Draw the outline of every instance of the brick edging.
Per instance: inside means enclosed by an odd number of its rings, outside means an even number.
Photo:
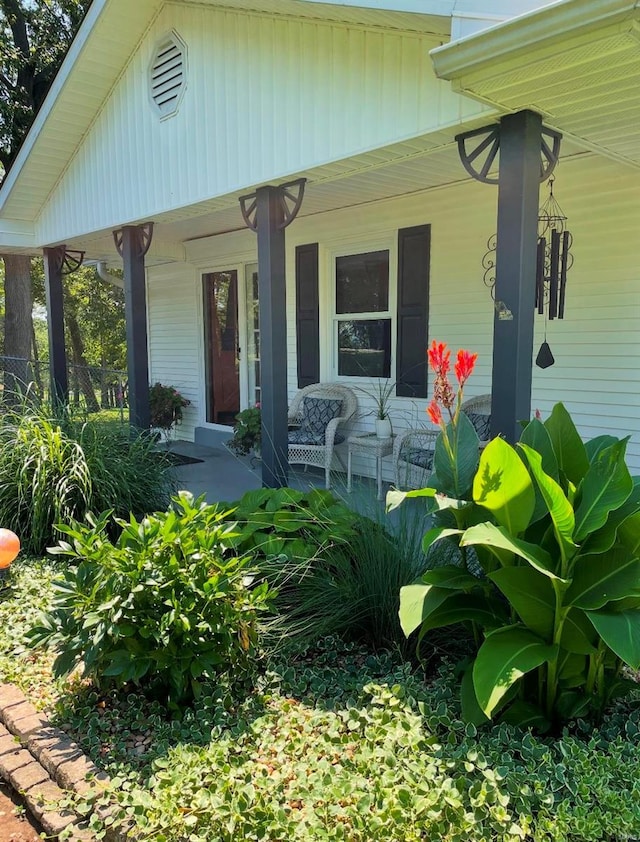
[[[12,684],[0,684],[0,777],[24,798],[26,806],[48,835],[57,836],[70,825],[74,825],[71,842],[95,842],[96,837],[90,830],[77,826],[83,819],[69,809],[56,809],[70,791],[88,799],[99,796],[109,782],[109,777],[97,767],[63,731],[50,725],[47,717],[28,702],[21,690]],[[126,837],[110,833],[111,842],[119,842]]]

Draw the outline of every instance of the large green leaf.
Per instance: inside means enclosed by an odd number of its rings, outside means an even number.
[[[619,528],[617,534],[618,541],[627,548],[632,555],[640,555],[640,514],[634,514],[623,522]]]
[[[507,608],[501,599],[485,595],[479,592],[463,593],[448,591],[450,596],[431,612],[422,624],[420,632],[421,636],[433,629],[468,621],[473,622],[484,628],[492,629],[504,625],[508,620],[508,613]]]
[[[407,637],[420,626],[427,617],[443,602],[448,598],[451,592],[445,589],[441,589],[421,581],[417,581],[400,589],[400,601],[399,616],[402,629]]]
[[[518,566],[499,569],[490,574],[489,577],[507,598],[524,624],[532,631],[544,639],[549,640],[553,638],[555,610],[555,594],[550,579],[531,567]]]
[[[550,417],[543,423],[550,436],[560,469],[570,481],[577,485],[581,481],[589,466],[589,462],[586,450],[581,438],[568,412],[561,402],[554,406]]]
[[[640,485],[634,485],[628,498],[620,507],[610,512],[604,525],[599,529],[590,535],[582,547],[582,552],[586,554],[601,553],[610,549],[615,543],[621,526],[627,519],[640,512]],[[638,520],[637,538],[640,545],[640,520]],[[631,547],[632,552],[636,551]]]
[[[444,527],[434,527],[426,532],[422,541],[422,551],[426,554],[431,545],[437,541],[449,537],[456,536],[462,534],[462,530],[446,528]]]
[[[553,446],[551,438],[544,424],[539,419],[533,419],[524,429],[518,444],[524,444],[539,453],[542,459],[542,467],[545,473],[551,477],[557,482],[559,481],[559,472],[558,461]]]
[[[587,611],[587,616],[606,645],[625,663],[634,669],[640,669],[640,609],[622,612],[602,611]]]
[[[559,472],[558,465],[549,434],[540,420],[534,418],[524,430],[518,444],[524,444],[541,455],[543,471],[557,481],[559,480]],[[534,510],[530,523],[534,524],[547,515],[548,509],[545,500],[537,483],[534,482],[534,489],[536,498]],[[520,450],[521,457],[528,466],[524,453]]]
[[[440,489],[458,498],[465,497],[471,486],[478,465],[479,453],[479,440],[475,429],[465,413],[459,413],[456,425],[451,422],[447,425],[447,433],[456,461],[452,461],[445,445],[442,431],[436,441],[434,456],[434,467]]]
[[[477,578],[463,569],[454,565],[445,565],[426,572],[422,577],[422,582],[434,586],[451,590],[459,590],[468,591],[478,587],[482,584]]]
[[[460,697],[462,712],[462,717],[465,722],[470,722],[476,725],[480,725],[488,722],[488,718],[481,709],[478,703],[473,682],[473,664],[471,663],[464,672],[461,680]]]
[[[592,625],[583,611],[577,608],[572,608],[568,613],[563,624],[560,644],[561,648],[566,650],[571,653],[586,655],[595,654],[597,650],[597,635]]]
[[[610,512],[621,506],[632,493],[633,481],[624,460],[628,437],[600,451],[584,477],[579,493],[579,502],[576,509],[574,540],[581,541],[601,527],[605,523]]]
[[[479,544],[497,551],[496,555],[504,566],[511,566],[509,561],[512,553],[524,559],[534,568],[551,579],[560,579],[555,570],[552,557],[540,546],[513,537],[503,528],[487,522],[471,527],[464,532],[460,542],[461,546],[475,545]]]
[[[550,646],[529,630],[519,625],[499,629],[489,634],[480,648],[473,667],[473,681],[479,705],[485,715],[490,716],[512,685],[524,675],[544,663],[553,660],[557,655],[557,646]]]
[[[535,492],[528,472],[515,450],[502,439],[496,438],[489,443],[482,453],[479,466],[473,484],[473,498],[476,503],[489,510],[500,524],[508,529],[511,534],[516,535],[524,532],[532,517],[535,505]]]
[[[433,487],[409,491],[402,491],[395,489],[391,489],[386,496],[386,511],[389,512],[397,508],[407,499],[422,497],[432,497],[438,492]]]
[[[541,455],[523,443],[520,447],[526,458],[537,485],[543,497],[552,519],[555,535],[564,557],[569,558],[575,553],[576,547],[572,538],[575,524],[573,507],[565,495],[560,485],[542,470]]]
[[[583,556],[578,559],[573,571],[572,583],[565,596],[565,604],[588,610],[599,609],[609,602],[634,595],[640,588],[640,560],[629,555],[627,549],[616,547],[604,555]]]
[[[600,452],[604,449],[618,442],[618,438],[607,434],[603,434],[590,440],[585,443],[585,449],[590,463],[592,463]]]

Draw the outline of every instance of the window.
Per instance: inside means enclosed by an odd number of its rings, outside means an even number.
[[[389,250],[381,250],[336,257],[335,265],[335,334],[337,342],[337,375],[349,377],[391,377],[392,321],[390,307]]]

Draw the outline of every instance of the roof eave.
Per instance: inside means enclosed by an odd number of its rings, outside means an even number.
[[[640,0],[566,0],[557,4],[534,11],[432,50],[430,54],[438,77],[454,82],[464,76],[481,72],[488,67],[494,74],[501,60],[508,60],[528,53],[538,45],[544,45],[576,35],[585,35],[600,28],[633,19],[633,13],[640,7]]]

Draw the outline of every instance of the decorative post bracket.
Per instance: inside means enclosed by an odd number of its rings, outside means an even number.
[[[79,251],[67,250],[66,245],[51,248],[47,250],[54,270],[59,272],[63,277],[77,270],[82,264],[84,260],[85,252]]]
[[[131,226],[135,228],[137,244],[137,257],[142,258],[146,255],[151,245],[153,234],[154,222],[148,222],[137,226]],[[114,242],[120,257],[123,257],[123,229],[113,231]]]
[[[466,171],[476,180],[482,183],[498,185],[499,181],[498,177],[490,177],[489,173],[494,165],[500,149],[501,125],[494,124],[457,135],[456,140],[461,161]],[[540,182],[544,182],[552,173],[558,161],[562,136],[559,132],[542,126],[541,133],[541,143]]]
[[[277,188],[279,192],[279,200],[282,210],[282,222],[278,227],[284,230],[296,217],[302,204],[306,182],[305,177],[282,185]],[[243,219],[247,227],[253,231],[257,231],[257,195],[255,192],[238,198]]]

